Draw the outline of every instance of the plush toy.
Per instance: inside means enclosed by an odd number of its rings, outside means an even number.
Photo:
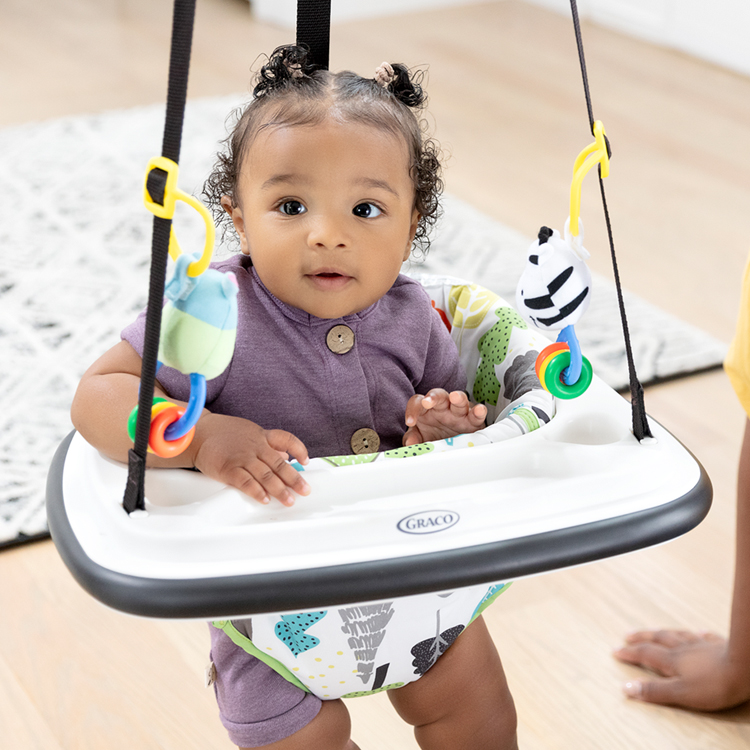
[[[220,375],[230,363],[234,352],[237,327],[237,299],[238,289],[236,277],[231,273],[224,274],[209,268],[196,277],[189,276],[188,267],[196,260],[194,256],[183,254],[177,257],[174,274],[164,289],[168,301],[162,312],[158,368],[164,364],[190,376],[190,395],[187,409],[160,398],[154,399],[149,437],[149,451],[163,457],[176,456],[190,444],[196,425],[205,405],[207,381]],[[131,413],[128,429],[131,440],[135,439],[138,406]]]
[[[538,238],[530,247],[526,266],[519,281],[516,296],[516,304],[520,313],[538,328],[545,330],[560,330],[577,322],[587,309],[590,301],[591,275],[585,261],[590,255],[582,246],[573,243],[569,237],[562,239],[558,231],[542,226]]]
[[[159,358],[161,362],[186,374],[199,373],[209,380],[215,378],[224,371],[232,359],[236,337],[237,321],[237,282],[234,274],[207,269],[199,277],[188,276],[188,267],[196,259],[192,256],[184,254],[177,259],[173,276],[165,288],[165,295],[169,301],[163,309],[160,340]]]

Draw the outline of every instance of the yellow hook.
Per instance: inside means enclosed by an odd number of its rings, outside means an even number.
[[[596,120],[593,129],[595,142],[583,149],[575,160],[570,195],[570,234],[577,237],[579,233],[579,223],[582,183],[585,176],[595,164],[599,163],[601,177],[606,178],[609,173],[609,156],[607,148],[606,135],[602,121]]]
[[[215,239],[215,226],[212,218],[207,208],[195,198],[177,188],[177,180],[179,168],[177,163],[167,158],[160,156],[151,159],[148,164],[144,184],[144,202],[147,209],[160,218],[173,219],[176,203],[179,200],[191,206],[200,214],[204,221],[206,232],[204,249],[201,258],[188,266],[188,276],[197,277],[207,269],[212,256]],[[148,177],[153,169],[159,169],[165,172],[167,176],[164,193],[163,204],[156,203],[150,195],[147,187]],[[170,233],[169,252],[171,259],[176,260],[182,252],[172,226]]]

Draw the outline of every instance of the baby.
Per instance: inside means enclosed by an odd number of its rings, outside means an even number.
[[[193,467],[261,502],[275,498],[288,507],[311,490],[291,464],[290,457],[304,465],[310,456],[374,452],[475,431],[485,426],[486,407],[470,403],[455,345],[421,285],[399,273],[414,244],[427,247],[427,233],[437,216],[441,185],[436,144],[425,136],[413,110],[422,107],[425,95],[403,66],[383,64],[372,79],[315,69],[300,47],[278,48],[260,72],[252,101],[241,114],[205,190],[216,212],[237,231],[241,253],[212,267],[236,275],[238,286],[238,337],[233,360],[223,374],[208,382],[206,406],[189,449],[172,460],[149,456],[149,466]],[[255,619],[211,628],[215,688],[223,722],[236,746],[315,750],[353,750],[348,713],[340,700],[321,700],[251,644]],[[497,652],[480,615],[450,637],[423,673],[387,692],[399,715],[413,726],[422,749],[516,748],[514,706]],[[124,462],[130,445],[124,425],[137,398],[144,327],[143,313],[84,375],[72,406],[73,423],[88,441],[109,456]],[[159,372],[156,393],[178,402],[188,400],[189,377],[164,366]]]

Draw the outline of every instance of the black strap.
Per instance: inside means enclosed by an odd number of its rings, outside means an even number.
[[[312,63],[322,69],[329,69],[331,0],[297,0],[297,32],[296,39],[297,45],[304,46],[310,50]]]
[[[633,419],[633,433],[639,441],[647,437],[652,437],[646,413],[643,388],[637,376],[633,355],[618,266],[615,252],[612,228],[606,198],[603,179],[599,168],[599,183],[609,242],[615,282],[622,325],[628,365]],[[590,126],[592,133],[594,128],[594,117],[584,53],[580,23],[576,0],[570,0],[579,58]],[[607,141],[607,151],[611,149]]]
[[[144,487],[151,412],[158,355],[163,296],[166,276],[169,243],[172,220],[155,217],[153,222],[152,254],[139,399],[139,407],[134,446],[129,452],[128,475],[123,504],[127,513],[144,508]],[[175,0],[173,18],[168,90],[162,155],[178,163],[179,159],[186,98],[195,11],[195,0]],[[148,191],[155,202],[163,204],[166,173],[161,170],[153,170],[148,179]]]

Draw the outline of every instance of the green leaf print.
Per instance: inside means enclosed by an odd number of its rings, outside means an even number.
[[[365,691],[351,692],[346,694],[341,697],[343,698],[353,698],[367,696],[386,691],[392,689],[403,687],[405,683],[401,682],[396,682],[379,688],[374,690],[369,691]]]
[[[378,453],[369,453],[371,454],[346,455],[323,457],[323,460],[334,466],[340,467],[345,466],[349,466],[370,463],[376,460],[380,454]]]
[[[384,453],[384,457],[389,458],[406,458],[429,453],[435,449],[434,444],[428,442],[390,450]]]
[[[481,338],[478,345],[481,357],[473,389],[473,396],[475,401],[496,406],[500,392],[500,384],[497,379],[494,367],[504,362],[507,357],[513,327],[525,330],[528,326],[521,316],[513,309],[509,307],[501,307],[494,311],[499,320]]]

